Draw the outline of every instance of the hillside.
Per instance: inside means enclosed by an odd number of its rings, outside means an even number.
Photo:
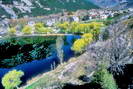
[[[59,66],[54,70],[32,79],[32,80],[27,83],[27,86],[20,88],[21,89],[44,89],[42,88],[51,89],[72,89],[72,87],[72,85],[76,87],[78,89],[102,89],[100,88],[95,87],[97,86],[92,85],[93,88],[90,88],[91,84],[90,86],[89,84],[91,81],[93,73],[95,72],[98,66],[98,63],[102,62],[107,63],[107,66],[110,67],[111,71],[111,72],[116,73],[116,72],[120,73],[122,69],[120,69],[120,67],[121,65],[130,64],[133,62],[132,45],[133,33],[133,23],[132,25],[133,18],[129,19],[125,18],[124,20],[118,20],[118,22],[111,25],[101,33],[103,40],[99,40],[96,42],[90,45],[88,45],[87,51],[79,57],[73,58],[69,61]],[[78,88],[83,84],[87,84],[89,85],[83,88]],[[123,85],[119,85],[119,89],[128,89],[126,85],[126,88],[123,88]],[[64,87],[65,84],[70,84],[71,86],[71,87]],[[120,81],[125,83],[125,81],[124,80]],[[106,33],[108,33],[108,37],[107,34]],[[104,38],[106,38],[107,36],[107,39]],[[82,76],[83,78],[80,77]]]
[[[113,7],[117,7],[118,9],[119,6],[123,6],[124,4],[125,7],[129,7],[133,6],[133,1],[131,0],[89,0],[99,6],[104,8],[105,7],[112,8]]]
[[[1,11],[0,16],[2,18],[7,18],[5,17],[12,18],[17,18],[27,16],[27,17],[30,16],[30,17],[33,16],[38,16],[51,14],[65,11],[73,11],[81,9],[88,9],[97,8],[99,7],[95,5],[89,1],[85,0],[15,0],[12,2],[10,2],[7,4],[3,2],[0,2],[3,4],[0,4],[0,13]]]

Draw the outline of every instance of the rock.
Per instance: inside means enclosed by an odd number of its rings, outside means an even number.
[[[132,64],[133,62],[133,39],[132,35],[133,33],[133,29],[128,26],[129,24],[125,24],[128,20],[129,22],[127,23],[131,23],[131,22],[133,19],[129,19],[121,21],[119,23],[112,25],[107,29],[105,29],[109,32],[108,36],[109,35],[108,39],[104,41],[102,41],[100,40],[92,44],[87,47],[87,53],[84,54],[89,54],[88,60],[92,61],[92,60],[94,61],[95,59],[95,64],[100,64],[98,63],[104,62],[104,64],[108,64],[108,66],[113,66],[128,64]]]

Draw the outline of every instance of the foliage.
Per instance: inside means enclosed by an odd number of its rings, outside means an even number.
[[[80,24],[77,22],[72,22],[70,28],[71,30],[67,32],[71,33],[70,32],[74,33],[78,32],[76,31],[76,27]]]
[[[100,84],[103,89],[118,89],[115,81],[112,74],[110,74],[104,66],[101,66],[99,70],[94,74],[94,78],[93,82],[98,83],[96,84]]]
[[[73,50],[76,52],[81,52],[85,49],[84,48],[86,45],[85,41],[83,39],[79,39],[75,41],[72,47],[72,51]]]
[[[53,31],[51,29],[44,27],[43,27],[36,29],[36,32],[39,33],[51,33]]]
[[[21,71],[13,70],[11,72],[10,70],[7,74],[6,73],[2,79],[2,84],[5,88],[6,89],[12,89],[16,88],[21,84],[21,80],[19,79],[25,74]]]
[[[10,35],[15,35],[16,33],[16,29],[12,27],[13,28],[9,28],[8,33]]]
[[[87,34],[83,34],[82,38],[82,40],[83,38],[86,43],[90,43],[93,39],[93,35],[90,33],[85,33]]]
[[[85,23],[73,22],[71,23],[67,22],[63,22],[65,23],[58,24],[57,27],[61,29],[61,32],[70,33],[75,33],[73,34],[78,33],[82,33],[80,34],[87,33],[92,33],[94,36],[93,35],[94,39],[98,39],[97,38],[100,32],[101,27],[102,27],[105,25],[101,22],[93,22]]]
[[[82,38],[75,41],[72,47],[72,51],[73,50],[78,53],[80,53],[84,51],[86,46],[90,43],[91,43],[93,39],[93,35],[91,33],[87,33],[83,35]]]
[[[31,27],[27,25],[25,26],[24,27],[22,30],[23,33],[26,34],[31,34],[32,32],[32,27]]]
[[[39,22],[34,25],[35,29],[38,29],[44,27],[44,24],[40,22]]]
[[[70,26],[69,22],[63,22],[65,23],[61,23],[56,26],[59,28],[60,28],[61,32],[67,32],[68,28],[69,30],[69,24]]]
[[[40,33],[48,33],[52,32],[52,29],[51,29],[47,27],[44,27],[46,26],[42,23],[36,23],[34,27],[35,27],[35,32]]]
[[[3,49],[0,51],[2,54],[7,53],[5,57],[5,55],[1,55],[0,57],[1,61],[0,59],[0,64],[2,68],[8,68],[16,66],[20,64],[34,60],[37,60],[45,58],[50,56],[54,53],[56,49],[55,48],[55,44],[54,46],[56,39],[57,38],[53,36],[51,37],[44,37],[38,36],[40,37],[36,37],[32,36],[34,37],[19,37],[15,38],[13,37],[11,38],[10,36],[9,40],[4,38],[3,40],[7,42],[1,42],[0,40],[0,47]],[[10,51],[10,50],[14,50],[13,55],[12,54]],[[15,48],[17,49],[12,49]],[[3,50],[5,51],[2,51]]]
[[[6,66],[7,67],[13,67],[18,65],[19,64],[24,63],[23,55],[24,57],[23,53],[22,53],[15,55],[14,57],[13,55],[11,59],[5,59],[1,61],[2,65]]]

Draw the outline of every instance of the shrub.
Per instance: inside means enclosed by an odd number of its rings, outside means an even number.
[[[2,84],[5,88],[6,89],[12,89],[16,88],[21,84],[21,80],[19,79],[25,74],[21,71],[13,70],[11,72],[10,70],[7,74],[6,73],[2,79]]]
[[[9,28],[8,33],[10,35],[15,35],[16,33],[16,29],[12,27],[13,28]]]
[[[101,67],[94,75],[93,83],[94,82],[98,84],[100,84],[103,89],[118,89],[118,88],[112,74],[109,73],[105,67]]]
[[[31,34],[32,32],[32,27],[31,27],[27,25],[22,29],[22,32],[25,34]]]

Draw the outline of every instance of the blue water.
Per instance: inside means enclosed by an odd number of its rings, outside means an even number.
[[[57,53],[53,54],[53,56],[40,60],[35,60],[31,62],[22,64],[12,68],[8,69],[4,68],[0,68],[0,81],[2,77],[8,72],[14,69],[18,70],[22,70],[24,73],[24,75],[22,79],[23,83],[27,83],[25,82],[33,77],[38,75],[39,74],[50,71],[51,69],[51,65],[54,63],[58,64],[59,61],[57,60],[59,60],[56,54]],[[63,45],[65,46],[63,48],[65,57],[64,61],[66,61],[73,56],[74,56],[74,54],[72,50],[71,51],[72,42],[73,44],[73,39],[77,39],[81,37],[78,36],[70,35],[66,37],[66,39],[67,45]],[[3,89],[2,86],[1,82],[0,85],[0,89]]]

